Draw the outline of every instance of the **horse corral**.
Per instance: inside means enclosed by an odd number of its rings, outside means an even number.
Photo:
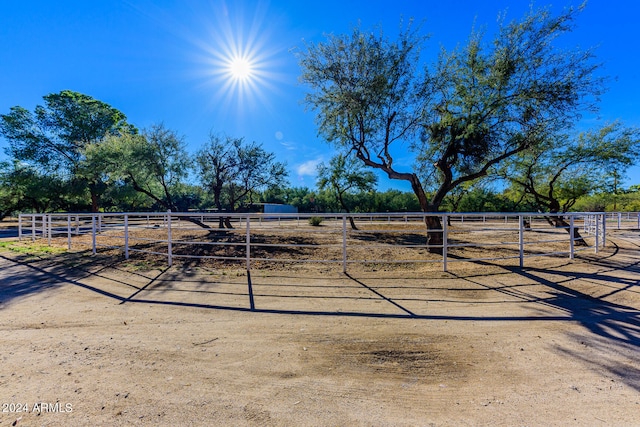
[[[615,217],[606,221],[606,214],[535,214],[529,213],[447,214],[437,215],[442,227],[428,232],[442,235],[442,243],[434,245],[428,242],[424,219],[430,214],[326,214],[319,217],[323,223],[315,227],[309,224],[310,215],[286,214],[223,215],[232,228],[218,228],[221,214],[167,213],[128,213],[124,214],[69,214],[21,215],[20,220],[20,238],[46,238],[48,243],[83,249],[91,248],[94,254],[101,249],[119,249],[128,260],[131,255],[165,257],[170,266],[176,258],[242,264],[249,270],[255,265],[263,267],[269,263],[308,264],[338,264],[344,273],[357,265],[384,264],[391,265],[412,264],[411,269],[417,264],[441,264],[440,269],[446,271],[450,263],[463,262],[517,260],[518,265],[523,266],[525,257],[564,255],[572,259],[577,251],[590,247],[596,251],[605,244],[607,222],[615,222],[618,229],[638,225],[638,214]],[[347,223],[347,218],[353,219],[354,228]],[[558,226],[558,217],[565,226]]]
[[[205,229],[177,215],[166,221],[142,217],[117,220],[90,218],[35,221],[22,221],[22,246],[43,238],[64,252],[53,257],[0,254],[0,326],[3,336],[3,367],[0,377],[7,402],[57,402],[74,410],[63,413],[0,413],[1,423],[50,424],[180,425],[637,425],[640,421],[640,292],[638,286],[640,255],[637,219],[609,217],[605,222],[589,224],[573,220],[588,245],[575,247],[572,260],[569,232],[551,226],[544,217],[467,216],[446,222],[447,248],[443,254],[428,251],[423,223],[408,216],[381,216],[356,220],[359,231],[351,230],[342,215],[325,218],[320,227],[310,226],[306,218],[249,220],[249,258],[247,254],[247,221],[237,218],[232,230]],[[596,245],[595,229],[607,236]]]

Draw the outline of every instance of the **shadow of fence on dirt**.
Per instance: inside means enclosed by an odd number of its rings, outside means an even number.
[[[118,270],[119,261],[109,258],[65,257],[65,262],[60,264],[60,259],[43,258],[39,259],[29,259],[25,257],[7,257],[0,254],[0,265],[3,269],[0,273],[0,309],[14,300],[61,287],[67,284],[77,286],[119,301],[124,301],[130,292],[116,293],[105,290],[101,285],[94,286],[84,282],[92,282],[98,279],[128,289],[139,289],[126,281],[115,278],[111,275],[105,275],[105,271]],[[143,280],[149,280],[153,283],[154,278],[143,277]],[[164,273],[169,268],[165,268],[160,274]]]
[[[0,262],[4,263],[0,291],[0,300],[5,304],[14,299],[61,286],[66,283],[79,286],[123,303],[140,303],[281,314],[348,316],[362,317],[494,321],[571,321],[578,322],[597,336],[640,349],[640,310],[604,300],[620,292],[640,292],[639,279],[617,277],[606,272],[582,273],[575,270],[553,269],[553,279],[546,278],[550,272],[544,269],[504,267],[504,271],[545,287],[546,293],[527,293],[525,285],[496,286],[483,284],[472,275],[467,277],[452,275],[446,287],[432,290],[463,293],[470,290],[458,285],[462,282],[472,283],[477,291],[496,292],[518,301],[543,305],[555,309],[559,314],[524,315],[448,315],[416,311],[406,303],[448,302],[460,300],[415,294],[416,290],[399,278],[381,282],[351,274],[342,275],[340,284],[330,286],[339,292],[332,296],[323,293],[322,288],[313,283],[303,284],[314,279],[289,277],[287,286],[277,290],[269,290],[269,283],[260,283],[261,289],[254,294],[249,275],[210,280],[202,277],[189,277],[189,271],[165,268],[148,275],[127,271],[127,276],[138,275],[136,282],[111,273],[119,270],[118,261],[104,259],[101,266],[95,258],[62,265],[44,261],[23,261],[0,256]],[[607,283],[611,290],[596,297],[581,292],[566,284],[575,280]],[[283,302],[294,300],[340,300],[344,302],[340,310],[331,302],[317,310],[298,309]],[[387,310],[374,311],[372,306],[363,303],[375,301],[387,306]],[[463,297],[465,302],[474,304],[473,292],[467,292],[472,298]],[[261,300],[269,299],[273,302],[267,306],[261,305]],[[215,299],[223,295],[230,298],[224,301]],[[390,293],[399,290],[405,297]],[[183,298],[188,294],[196,295],[191,298]],[[278,308],[278,301],[282,301],[282,309]],[[483,304],[479,298],[475,303]],[[313,289],[314,293],[304,289]]]
[[[62,283],[57,278],[50,275],[45,272],[35,271],[33,275],[25,274],[24,269],[19,267],[24,264],[0,255],[0,267],[2,271],[0,273],[0,307],[3,307],[14,300],[34,294],[59,287]]]
[[[553,271],[554,275],[563,277],[563,280],[550,280],[543,277],[548,271],[535,268],[527,268],[526,270],[514,269],[513,272],[538,283],[552,290],[555,296],[544,299],[545,304],[558,308],[569,314],[571,320],[577,321],[593,333],[613,341],[618,341],[636,347],[640,347],[640,310],[606,301],[605,298],[624,291],[634,291],[640,293],[640,279],[627,279],[603,273],[582,273],[575,271]],[[602,295],[596,297],[583,293],[563,284],[575,280],[607,282],[618,287]]]
[[[640,310],[635,308],[607,301],[604,299],[622,292],[640,293],[640,279],[623,278],[603,272],[593,273],[583,273],[576,271],[553,271],[554,276],[560,276],[561,279],[550,280],[543,277],[548,271],[529,267],[526,271],[516,270],[517,274],[534,281],[552,290],[553,296],[545,299],[543,303],[567,312],[571,321],[577,322],[586,329],[583,333],[568,333],[575,342],[585,346],[584,350],[556,347],[557,351],[596,369],[608,371],[613,375],[621,378],[623,382],[640,392],[640,369],[637,365],[640,361]],[[596,297],[579,291],[569,286],[570,282],[577,281],[605,284],[612,289]],[[606,356],[612,352],[626,354],[629,362],[624,364],[617,360],[611,360]]]

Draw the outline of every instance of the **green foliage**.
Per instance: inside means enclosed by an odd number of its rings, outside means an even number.
[[[451,212],[511,212],[521,210],[530,210],[523,206],[518,207],[515,202],[503,193],[498,193],[486,186],[475,185],[470,188],[463,191],[449,193],[456,198],[451,197],[447,198],[443,204],[443,210]]]
[[[87,167],[83,153],[86,145],[99,143],[109,136],[120,134],[136,134],[136,129],[127,123],[125,115],[116,109],[89,96],[68,90],[44,96],[44,105],[37,105],[33,113],[19,106],[12,107],[8,114],[0,115],[0,134],[6,138],[9,143],[9,153],[14,159],[47,173],[54,173],[88,189],[91,194],[93,210],[98,210],[97,201],[105,186],[100,180],[100,173]]]
[[[573,210],[578,211],[592,211],[596,212],[611,211],[636,212],[640,212],[640,192],[634,189],[635,185],[628,188],[630,189],[620,191],[616,194],[609,192],[600,192],[580,198],[574,205]]]
[[[315,216],[308,218],[308,223],[312,226],[320,226],[323,221],[323,218],[321,217]]]
[[[565,212],[573,208],[578,199],[607,189],[613,195],[617,194],[616,184],[612,188],[608,178],[613,174],[616,182],[620,179],[620,175],[640,157],[640,129],[626,128],[618,122],[604,126],[600,129],[581,133],[576,136],[561,134],[549,134],[544,143],[535,149],[515,157],[500,173],[514,188],[511,193],[518,195],[520,201],[525,201],[537,210],[555,212]]]
[[[203,186],[213,197],[214,206],[220,211],[224,209],[233,212],[241,208],[247,208],[258,200],[258,193],[265,190],[272,189],[272,195],[277,187],[284,187],[284,182],[287,175],[285,163],[275,161],[275,154],[265,151],[260,143],[246,143],[240,138],[222,137],[212,134],[209,141],[198,152],[196,156],[196,162],[200,179]]]
[[[321,191],[329,189],[335,196],[339,202],[341,207],[347,212],[351,212],[352,206],[346,197],[357,192],[366,192],[374,190],[377,178],[373,172],[365,170],[361,162],[354,158],[337,155],[331,159],[329,165],[322,163],[318,166],[318,187]]]
[[[571,30],[577,11],[570,10],[553,17],[547,9],[532,11],[521,20],[502,24],[495,38],[489,43],[484,43],[482,32],[473,32],[467,45],[452,52],[443,52],[435,68],[441,85],[436,85],[433,94],[433,107],[427,112],[421,144],[416,146],[419,150],[418,160],[424,174],[436,183],[433,201],[437,205],[451,189],[468,182],[472,182],[487,175],[490,169],[521,153],[529,153],[544,145],[544,134],[550,130],[556,131],[571,126],[585,108],[591,108],[590,97],[601,94],[603,80],[593,75],[599,66],[592,62],[592,51],[566,51],[554,47],[555,39]]]
[[[420,48],[425,38],[409,26],[394,41],[387,38],[381,30],[367,31],[356,27],[350,35],[328,35],[326,43],[310,44],[298,55],[302,70],[301,80],[313,90],[306,95],[307,104],[317,111],[317,120],[320,132],[329,142],[338,146],[344,156],[351,152],[366,166],[380,169],[392,179],[402,179],[417,183],[416,194],[426,202],[415,174],[398,172],[394,167],[390,147],[394,142],[399,143],[416,135],[419,129],[419,122],[428,104],[428,97],[423,96],[424,78],[422,72],[418,70]]]
[[[155,209],[171,210],[175,211],[179,210],[176,201],[188,172],[189,163],[183,140],[173,131],[166,128],[162,125],[155,125],[139,134],[126,134],[109,136],[99,143],[88,144],[83,152],[87,159],[86,164],[87,169],[101,171],[106,181],[113,185],[128,186],[135,191],[144,195],[155,205]]]
[[[391,189],[384,192],[376,192],[370,195],[371,203],[369,210],[369,212],[418,212],[421,210],[418,200],[414,194],[410,192],[406,192]]]
[[[39,242],[33,242],[3,241],[0,244],[0,250],[6,250],[28,256],[40,257],[53,254],[54,255],[60,254],[67,251],[63,248],[50,246],[45,243]]]
[[[502,24],[494,40],[485,43],[482,33],[474,32],[465,46],[452,52],[443,51],[430,69],[420,70],[420,50],[426,38],[409,27],[392,40],[379,31],[364,31],[357,27],[350,35],[329,35],[325,43],[309,44],[299,56],[302,69],[301,80],[311,88],[305,100],[316,111],[320,133],[346,153],[352,153],[366,165],[384,171],[390,178],[409,181],[423,211],[438,210],[449,192],[461,185],[485,177],[490,170],[516,154],[528,151],[543,143],[542,130],[567,128],[590,105],[587,101],[601,92],[603,81],[594,75],[598,66],[592,62],[592,51],[558,49],[553,45],[556,38],[572,29],[576,11],[570,10],[554,17],[546,9],[530,12],[523,20]],[[416,166],[413,171],[399,171],[394,164],[393,147],[407,142],[415,152]],[[427,196],[424,185],[433,192]]]
[[[82,195],[81,190],[70,181],[54,173],[45,174],[30,166],[16,162],[0,164],[0,215],[5,216],[12,212],[27,211],[39,213],[63,210],[71,206],[78,197]]]

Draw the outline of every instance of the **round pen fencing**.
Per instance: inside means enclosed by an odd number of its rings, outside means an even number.
[[[459,213],[289,214],[167,213],[74,213],[20,214],[19,219],[19,239],[45,239],[48,244],[66,245],[68,249],[89,249],[94,253],[108,249],[121,251],[126,259],[138,255],[163,257],[170,267],[176,259],[211,260],[219,263],[242,264],[247,270],[265,268],[270,264],[308,263],[337,265],[346,273],[352,264],[442,264],[442,270],[447,271],[451,263],[510,260],[522,267],[526,258],[544,256],[565,256],[571,259],[581,250],[599,251],[606,243],[607,228],[640,229],[639,213],[567,213],[562,215],[545,213]],[[428,216],[437,217],[441,226],[428,232],[440,236],[442,243],[428,245],[426,222]]]

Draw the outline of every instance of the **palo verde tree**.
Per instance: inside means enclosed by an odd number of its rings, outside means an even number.
[[[299,54],[302,71],[301,80],[312,89],[306,96],[307,104],[316,110],[319,132],[344,152],[351,152],[367,166],[383,170],[389,178],[409,181],[423,212],[437,212],[446,195],[457,186],[485,177],[489,170],[512,156],[540,145],[546,130],[566,127],[576,119],[593,95],[600,94],[602,82],[594,75],[597,65],[592,62],[592,52],[580,50],[567,51],[556,48],[553,43],[562,34],[571,31],[578,11],[570,9],[555,17],[545,9],[531,12],[520,21],[502,23],[491,43],[485,43],[482,32],[473,32],[466,46],[450,52],[443,50],[433,67],[420,69],[420,48],[426,39],[418,31],[407,29],[392,41],[381,32],[367,32],[357,28],[349,35],[329,35],[327,42],[307,45],[305,51]],[[401,171],[394,165],[394,149],[405,142],[415,155],[416,165],[412,171]],[[443,241],[439,216],[427,217],[428,242],[434,252]]]
[[[126,116],[118,110],[103,102],[86,95],[68,90],[64,90],[60,92],[44,96],[44,105],[37,105],[33,113],[20,106],[12,107],[8,114],[0,115],[0,134],[9,141],[8,153],[15,159],[27,163],[45,173],[54,173],[64,177],[75,185],[79,184],[89,190],[91,197],[92,211],[99,210],[99,196],[104,187],[97,174],[83,166],[84,159],[83,150],[88,144],[98,144],[110,135],[125,134],[131,135],[136,133],[136,129],[126,122]]]
[[[558,227],[569,227],[562,214],[571,209],[579,198],[593,194],[604,189],[607,183],[608,171],[615,170],[619,175],[640,158],[640,129],[625,128],[618,122],[602,127],[601,129],[588,131],[572,136],[565,134],[549,135],[543,144],[512,158],[500,171],[501,177],[511,184],[513,194],[519,194],[519,201],[525,201],[540,211],[561,214],[548,218],[549,222]],[[576,228],[575,237],[582,241]]]
[[[345,212],[350,213],[351,211],[345,199],[346,195],[358,192],[368,192],[374,190],[377,181],[377,177],[373,172],[365,170],[361,162],[353,157],[346,157],[340,154],[335,156],[330,160],[329,165],[322,163],[318,165],[318,187],[321,191],[328,190],[334,194]],[[350,225],[353,230],[357,230],[353,217],[349,216]]]
[[[197,152],[196,159],[198,171],[202,185],[213,197],[215,207],[220,211],[234,212],[253,203],[253,199],[260,192],[272,187],[282,187],[287,176],[285,163],[275,161],[275,154],[270,153],[263,149],[261,144],[255,142],[247,143],[241,138],[223,137],[212,134],[208,142]],[[219,228],[232,228],[229,218],[220,216]]]

